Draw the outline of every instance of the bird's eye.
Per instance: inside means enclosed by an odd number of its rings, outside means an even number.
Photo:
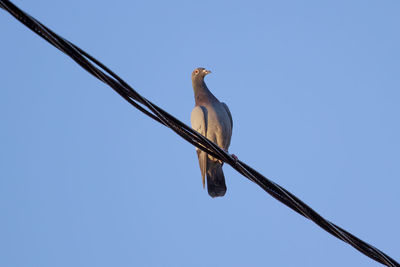
[[[195,74],[198,74],[199,72],[199,70],[195,70]]]

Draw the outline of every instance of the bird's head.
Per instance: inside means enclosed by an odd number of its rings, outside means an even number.
[[[192,80],[203,80],[206,75],[212,72],[209,70],[204,69],[206,68],[198,67],[200,68],[196,68],[192,73]]]

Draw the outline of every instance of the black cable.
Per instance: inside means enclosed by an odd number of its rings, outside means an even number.
[[[302,201],[285,189],[268,179],[240,160],[236,161],[228,154],[215,144],[198,133],[159,107],[140,95],[131,87],[119,77],[100,62],[78,47],[58,35],[29,15],[21,10],[8,0],[0,0],[0,6],[7,11],[22,23],[51,44],[69,56],[77,63],[91,74],[114,89],[120,95],[131,104],[149,117],[171,129],[191,144],[203,150],[209,154],[227,163],[244,176],[258,185],[269,194],[298,213],[314,222],[326,231],[345,242],[349,244],[370,258],[387,266],[400,267],[399,263],[378,249],[361,240],[345,230],[325,219]]]

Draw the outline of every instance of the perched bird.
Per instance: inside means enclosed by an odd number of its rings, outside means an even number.
[[[205,76],[212,72],[203,68],[197,68],[193,71],[191,76],[195,100],[195,106],[191,114],[191,125],[193,129],[215,143],[224,150],[228,151],[231,139],[233,123],[231,114],[228,107],[225,103],[219,101],[210,91],[207,87],[204,81]],[[203,182],[203,189],[205,186],[205,177],[207,177],[207,186],[208,192],[211,197],[215,197],[224,196],[226,192],[226,187],[224,175],[222,169],[223,162],[209,155],[205,152],[197,148],[196,149],[198,158]]]

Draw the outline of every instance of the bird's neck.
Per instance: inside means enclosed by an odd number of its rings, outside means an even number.
[[[204,80],[195,80],[193,81],[192,81],[194,92],[195,101],[196,105],[199,105],[209,103],[216,101],[217,101],[216,97],[210,92],[205,83]]]

